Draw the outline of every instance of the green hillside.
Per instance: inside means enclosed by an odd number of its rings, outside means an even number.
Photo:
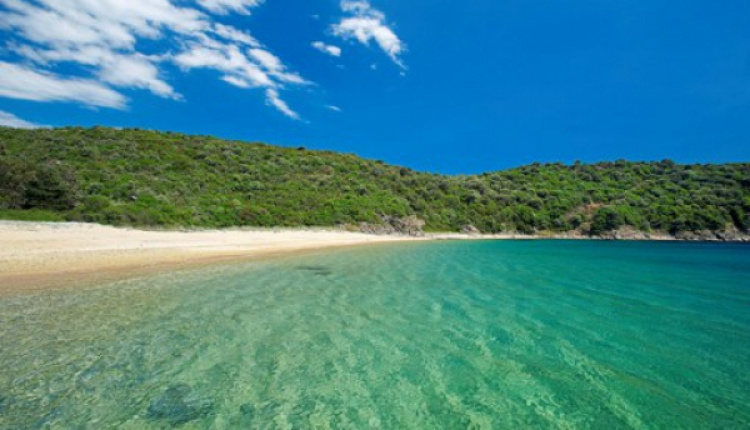
[[[345,154],[222,140],[211,137],[129,129],[96,128],[37,130],[0,129],[0,218],[79,220],[118,225],[222,227],[233,226],[325,226],[380,221],[380,215],[404,216],[413,214],[426,221],[426,230],[457,230],[470,223],[484,232],[516,231],[527,232],[576,230],[596,235],[628,224],[639,230],[678,233],[688,231],[747,231],[750,226],[750,163],[717,165],[678,165],[670,161],[644,163],[620,161],[588,165],[538,164],[473,176],[450,176],[425,173]]]

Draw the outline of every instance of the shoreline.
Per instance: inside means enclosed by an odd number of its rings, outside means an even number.
[[[172,231],[151,231],[83,223],[0,221],[0,295],[48,290],[117,280],[159,272],[197,267],[225,262],[251,261],[325,249],[375,244],[421,241],[430,239],[395,236],[380,236],[329,229],[251,229]]]
[[[184,269],[226,262],[252,261],[326,249],[373,244],[443,240],[613,240],[685,241],[669,235],[645,234],[605,237],[591,237],[567,233],[531,235],[509,233],[495,234],[439,233],[430,232],[420,237],[392,235],[379,235],[345,231],[333,228],[252,228],[213,230],[144,230],[85,223],[52,222],[0,221],[0,295],[39,291],[99,283],[172,270]]]

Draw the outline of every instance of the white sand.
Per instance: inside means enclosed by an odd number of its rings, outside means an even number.
[[[413,238],[390,236],[379,236],[333,230],[309,229],[181,231],[148,231],[79,223],[51,223],[0,221],[0,293],[5,292],[61,286],[88,281],[119,278],[145,272],[218,261],[255,258],[306,250],[361,244],[416,240]]]

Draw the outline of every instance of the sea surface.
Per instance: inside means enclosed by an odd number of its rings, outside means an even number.
[[[449,241],[366,246],[263,261],[175,272],[77,289],[0,297],[0,429],[276,429],[336,428],[345,429],[750,429],[750,246],[721,244],[581,241]]]

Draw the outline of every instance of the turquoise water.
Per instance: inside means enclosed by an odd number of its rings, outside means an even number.
[[[555,241],[472,242],[413,243],[355,248],[254,263],[245,263],[136,279],[75,291],[0,297],[0,429],[323,428],[437,428],[750,429],[750,247],[742,245]]]

